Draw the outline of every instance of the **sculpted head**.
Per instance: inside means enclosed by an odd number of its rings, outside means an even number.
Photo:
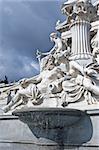
[[[19,82],[21,86],[21,87],[26,88],[27,87],[26,78],[24,78],[19,81]]]
[[[50,39],[53,43],[54,39],[57,39],[57,33],[53,32],[50,34]]]

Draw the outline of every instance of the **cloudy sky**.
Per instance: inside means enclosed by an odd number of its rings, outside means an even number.
[[[17,80],[22,78],[25,77],[30,77],[38,73],[39,73],[39,67],[38,62],[36,58],[36,49],[39,49],[44,52],[44,51],[48,51],[54,45],[50,42],[49,38],[49,34],[54,31],[55,31],[55,26],[56,22],[60,19],[61,21],[65,20],[65,16],[62,15],[60,9],[62,2],[67,1],[65,0],[0,0],[0,79],[4,79],[4,76],[7,75],[9,81]]]
[[[61,4],[65,0],[0,0],[0,79],[4,79],[4,76],[7,75],[7,76],[10,81],[17,80],[24,77],[29,77],[39,73],[39,67],[38,62],[36,58],[36,49],[40,49],[42,51],[48,51],[54,45],[50,42],[49,38],[49,34],[53,31],[55,31],[55,25],[57,20],[59,19],[64,20],[65,16],[62,16],[60,9]]]

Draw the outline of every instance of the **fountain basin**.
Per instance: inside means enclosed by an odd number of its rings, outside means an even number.
[[[86,114],[85,113],[79,110],[71,109],[55,108],[25,108],[23,109],[14,111],[12,115],[19,116],[20,120],[29,124],[32,124],[33,127],[39,127],[44,129],[48,128],[46,129],[49,129],[64,128],[68,126],[70,126],[78,122],[81,118],[82,117]]]
[[[56,149],[54,150],[58,149],[60,150],[61,147],[65,145],[80,145],[90,140],[90,139],[92,135],[92,126],[90,118],[86,114],[85,112],[78,110],[74,109],[56,108],[22,108],[24,109],[14,111],[13,114],[13,115],[18,116],[21,121],[27,124],[29,128],[32,132],[34,136],[38,139],[37,141],[40,145],[44,145],[49,146],[49,148],[48,150],[52,147],[53,144],[56,145]],[[88,132],[87,136],[86,137],[86,132]],[[86,129],[85,127],[86,125]]]

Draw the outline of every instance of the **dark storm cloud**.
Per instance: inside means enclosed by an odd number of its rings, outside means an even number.
[[[55,24],[58,19],[63,19],[60,11],[60,7],[63,0],[54,0],[56,1],[48,0],[43,1],[37,0],[38,1],[32,0],[0,0],[0,76],[1,80],[6,74],[11,82],[11,80],[17,80],[24,77],[28,77],[34,75],[39,72],[39,66],[36,57],[36,49],[39,49],[43,51],[47,51],[51,48],[53,44],[50,42],[49,38],[49,34],[53,31],[55,31]]]

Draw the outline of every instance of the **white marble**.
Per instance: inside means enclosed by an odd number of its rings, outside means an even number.
[[[40,66],[40,74],[31,78],[23,79],[16,83],[7,87],[2,86],[0,87],[1,95],[0,95],[2,100],[2,95],[6,95],[7,99],[7,93],[11,92],[12,100],[2,109],[6,112],[12,111],[16,109],[20,109],[25,106],[30,107],[55,107],[53,108],[61,107],[78,109],[82,110],[91,109],[99,109],[99,25],[98,19],[99,15],[98,5],[97,3],[94,7],[89,0],[81,0],[77,1],[69,1],[65,2],[62,6],[62,11],[68,18],[63,23],[57,22],[57,28],[61,33],[60,38],[56,32],[50,33],[50,40],[54,43],[54,47],[46,53],[37,50],[37,56]],[[12,97],[12,92],[14,93]],[[17,91],[15,92],[12,91]]]

